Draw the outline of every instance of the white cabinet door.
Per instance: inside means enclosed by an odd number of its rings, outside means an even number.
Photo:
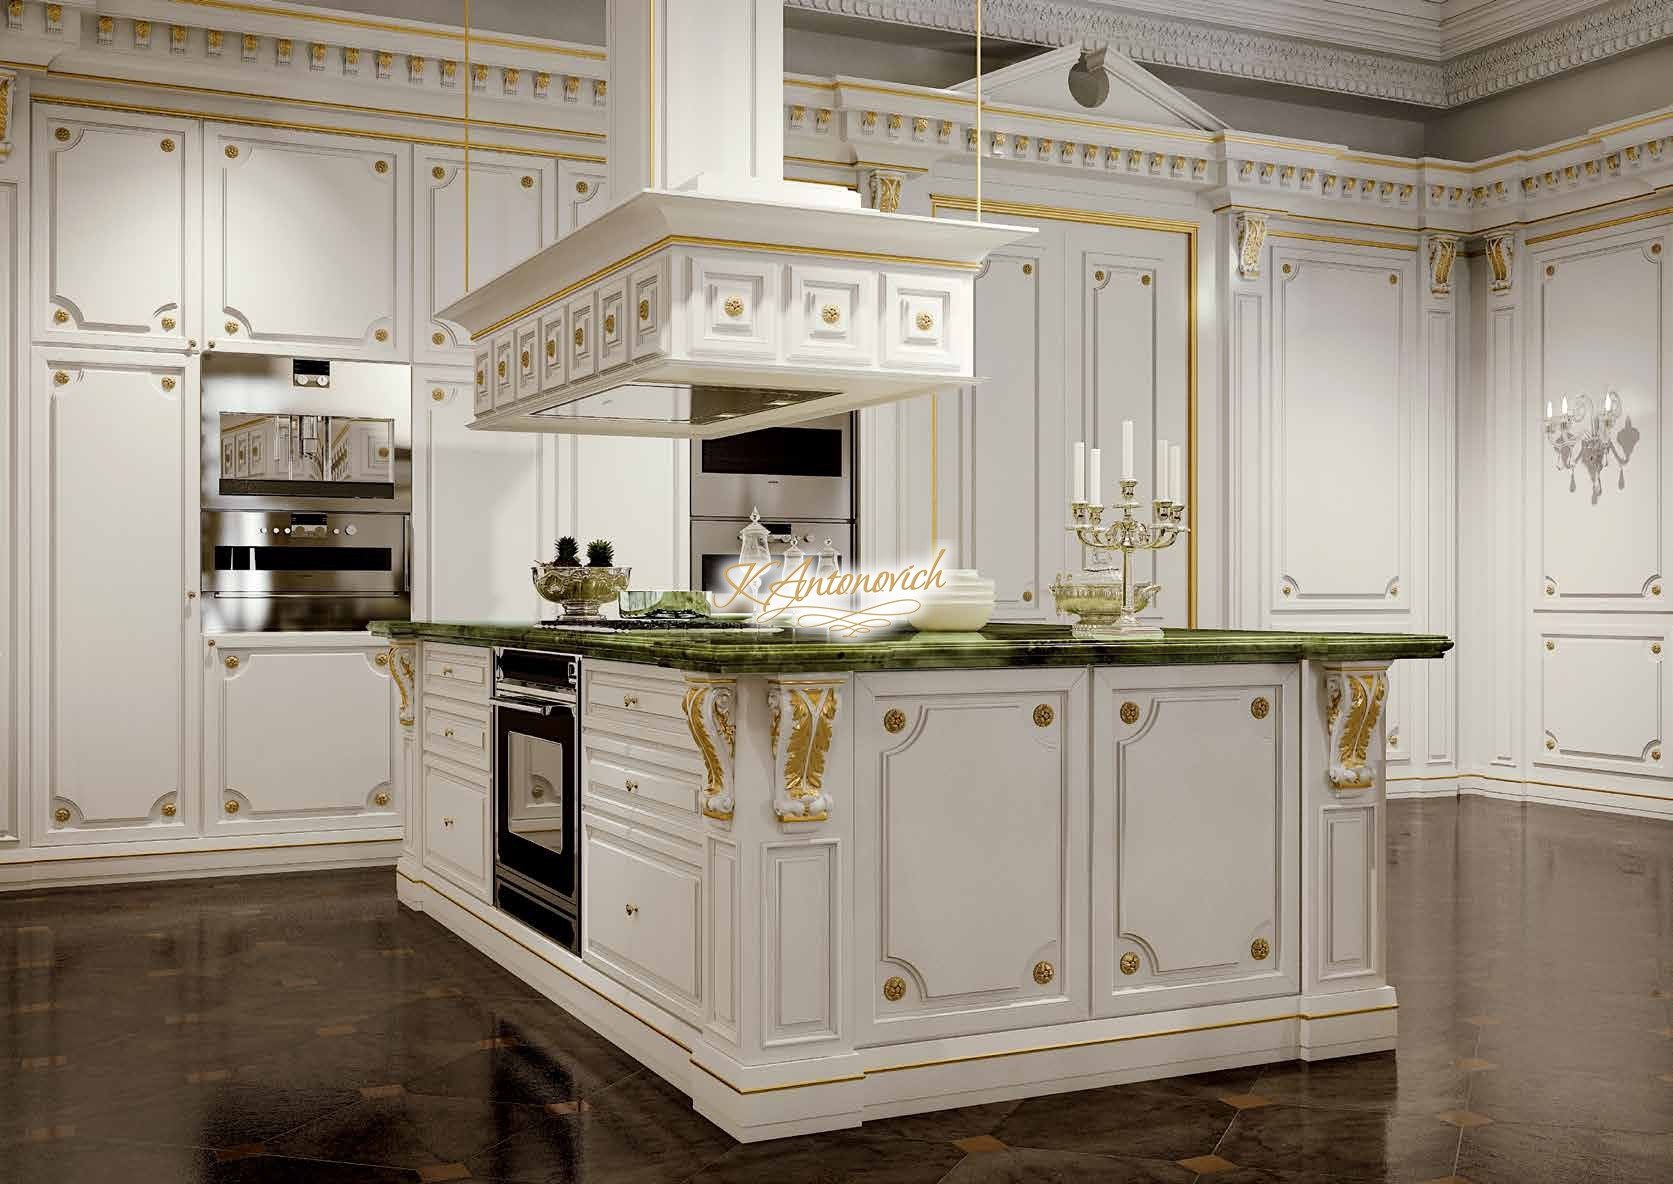
[[[411,158],[407,145],[341,136],[206,123],[205,128],[205,264],[208,343],[219,349],[291,349],[317,355],[392,359],[410,356],[410,194],[404,177]]]
[[[464,231],[466,208],[471,212],[468,248],[470,287],[475,288],[553,242],[557,233],[558,164],[547,158],[473,150],[470,156],[469,199],[467,204],[463,153],[452,149],[420,147],[415,150],[413,175],[415,223],[414,310],[416,330],[415,359],[467,364],[470,341],[464,328],[432,315],[465,294],[466,238]]]
[[[182,349],[199,336],[201,275],[201,134],[196,120],[36,105],[33,118],[32,317],[40,340]]]
[[[591,221],[610,207],[605,168],[602,164],[586,164],[564,161],[560,166],[558,176],[559,210],[558,232],[560,236],[568,234]]]
[[[394,800],[389,648],[364,635],[299,644],[292,638],[229,634],[204,647],[206,829],[219,834],[400,826],[402,806]]]
[[[1087,1016],[1087,673],[1078,669],[987,672],[978,689],[967,673],[928,672],[862,675],[855,679],[855,907],[857,1044],[897,1042],[1066,1021]]]
[[[545,437],[535,434],[468,431],[474,411],[470,381],[421,370],[415,372],[415,444],[414,493],[419,510],[415,549],[420,616],[445,620],[511,620],[537,615],[541,602],[533,591],[529,570],[533,560],[549,558],[550,541],[542,531],[541,496],[542,457],[551,446]]]
[[[172,836],[196,828],[191,789],[195,781],[194,688],[185,671],[188,637],[196,634],[197,468],[184,462],[197,451],[196,362],[175,356],[132,352],[39,350],[35,354],[32,445],[34,657],[34,835],[40,845]]]
[[[1296,666],[1249,665],[1192,669],[1173,667],[1097,669],[1093,685],[1093,1012],[1101,1016],[1178,1008],[1299,990],[1299,674]]]
[[[689,441],[631,437],[559,436],[557,446],[558,519],[564,533],[573,534],[583,543],[600,537],[614,541],[617,565],[632,567],[634,587],[679,589],[690,586]]]

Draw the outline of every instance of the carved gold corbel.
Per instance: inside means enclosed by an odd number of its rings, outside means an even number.
[[[1236,234],[1238,245],[1238,276],[1245,280],[1259,279],[1261,253],[1266,233],[1266,216],[1258,213],[1242,212],[1236,217]]]
[[[870,173],[870,199],[872,208],[884,213],[898,212],[900,205],[902,184],[905,174],[880,170],[875,170]]]
[[[1327,727],[1329,735],[1328,780],[1336,791],[1350,791],[1371,788],[1375,783],[1375,773],[1371,761],[1372,741],[1388,690],[1386,667],[1327,667],[1324,672]]]
[[[840,706],[841,679],[774,679],[768,683],[768,703],[771,715],[771,742],[775,775],[774,810],[782,823],[820,822],[828,819],[831,801],[823,785],[829,751]]]
[[[1513,268],[1515,252],[1515,236],[1513,231],[1489,235],[1486,240],[1485,253],[1491,272],[1491,290],[1497,293],[1509,293],[1513,284]]]
[[[391,646],[388,652],[390,674],[399,693],[400,699],[398,722],[403,728],[411,728],[414,723],[411,694],[415,686],[414,678],[415,674],[413,655],[414,648],[411,644]]]
[[[0,161],[9,158],[12,148],[11,128],[12,102],[14,94],[14,85],[15,75],[9,71],[0,71]]]
[[[1450,296],[1450,274],[1456,258],[1458,239],[1455,235],[1433,235],[1429,237],[1427,257],[1431,294],[1437,297]]]
[[[735,806],[733,788],[733,760],[735,752],[735,728],[732,717],[736,696],[736,679],[686,677],[687,688],[682,704],[688,727],[705,765],[706,779],[702,797],[702,813],[707,817],[723,821],[732,819]]]

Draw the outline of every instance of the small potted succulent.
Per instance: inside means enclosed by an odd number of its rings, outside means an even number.
[[[598,615],[602,605],[615,600],[628,585],[632,569],[614,567],[613,545],[608,541],[600,539],[587,544],[587,565],[582,567],[577,540],[571,536],[564,536],[557,541],[555,560],[550,563],[535,563],[531,569],[535,589],[542,598],[560,605],[565,616],[593,617]]]

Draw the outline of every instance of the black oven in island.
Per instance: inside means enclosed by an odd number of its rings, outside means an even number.
[[[574,952],[580,953],[580,659],[572,655],[500,647],[494,651],[493,693],[495,854],[495,903],[500,909]]]

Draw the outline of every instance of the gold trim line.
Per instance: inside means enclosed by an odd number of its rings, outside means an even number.
[[[1568,228],[1526,238],[1525,245],[1530,246],[1538,243],[1572,237],[1588,232],[1662,217],[1673,213],[1673,207],[1664,207],[1659,209],[1644,211],[1578,227]]]
[[[1269,237],[1296,240],[1311,241],[1353,246],[1360,246],[1410,252],[1417,252],[1419,247],[1415,244],[1393,243],[1367,239],[1359,239],[1342,236],[1312,234],[1304,232],[1269,230]]]

